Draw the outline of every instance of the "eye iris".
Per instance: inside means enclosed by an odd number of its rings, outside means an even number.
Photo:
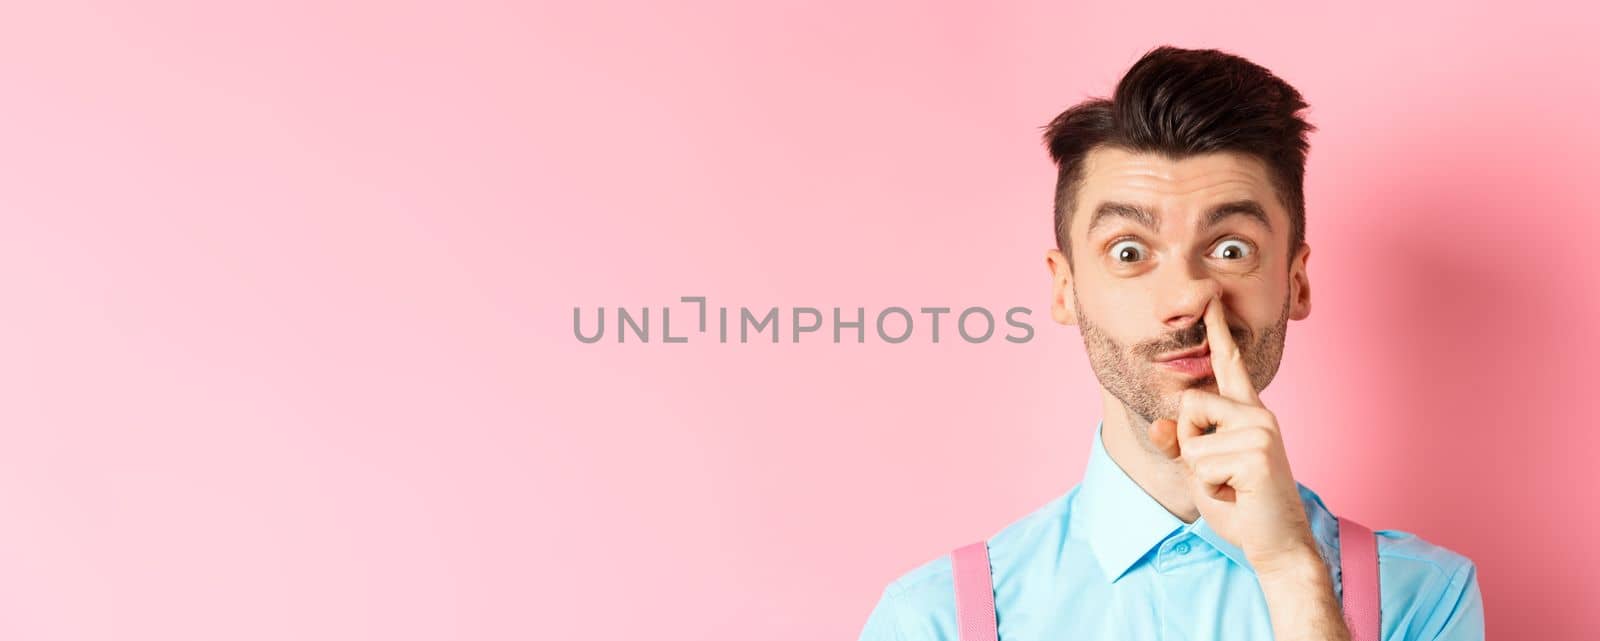
[[[1137,251],[1130,247],[1124,247],[1119,253],[1119,259],[1125,260],[1137,260]]]

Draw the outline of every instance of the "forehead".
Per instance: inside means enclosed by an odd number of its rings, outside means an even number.
[[[1101,203],[1112,202],[1130,204],[1149,209],[1162,218],[1190,219],[1199,215],[1213,205],[1251,199],[1261,205],[1276,229],[1288,229],[1287,214],[1278,199],[1265,163],[1252,155],[1234,152],[1213,152],[1174,159],[1153,152],[1134,152],[1112,147],[1099,147],[1086,155],[1073,218],[1075,229],[1087,227],[1086,212],[1093,212]]]

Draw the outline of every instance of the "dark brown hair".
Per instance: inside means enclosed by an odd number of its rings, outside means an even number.
[[[1093,98],[1068,108],[1045,126],[1044,141],[1058,170],[1054,199],[1054,227],[1057,246],[1072,262],[1068,231],[1086,155],[1100,146],[1118,147],[1133,152],[1157,152],[1176,159],[1209,152],[1228,151],[1247,153],[1265,162],[1278,195],[1291,220],[1290,258],[1304,242],[1305,214],[1303,183],[1305,161],[1309,146],[1305,135],[1316,129],[1296,113],[1308,106],[1298,91],[1266,69],[1241,57],[1214,49],[1194,50],[1163,46],[1148,51],[1122,76],[1111,99]]]

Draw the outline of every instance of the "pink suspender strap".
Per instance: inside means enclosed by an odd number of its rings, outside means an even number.
[[[1338,520],[1343,612],[1353,641],[1380,641],[1381,625],[1378,561],[1376,536],[1373,531],[1354,521],[1341,517]]]
[[[1341,562],[1342,602],[1344,616],[1354,641],[1380,641],[1381,627],[1378,563],[1376,536],[1373,531],[1354,521],[1339,517],[1339,542]],[[958,635],[959,641],[998,641],[993,585],[986,541],[981,540],[956,549],[952,553]]]
[[[955,589],[958,636],[959,641],[997,641],[997,624],[990,565],[986,540],[981,540],[956,549],[952,553],[953,576]]]

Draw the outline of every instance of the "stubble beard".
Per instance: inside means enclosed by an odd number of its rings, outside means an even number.
[[[1075,313],[1092,369],[1103,387],[1123,404],[1136,439],[1147,451],[1158,451],[1149,439],[1147,427],[1159,418],[1178,418],[1180,389],[1168,391],[1165,381],[1177,379],[1152,360],[1155,355],[1197,346],[1205,341],[1205,329],[1202,322],[1162,339],[1141,343],[1131,348],[1117,341],[1083,315],[1081,305],[1075,305]],[[1259,331],[1252,329],[1247,333],[1256,337],[1240,336],[1247,331],[1240,329],[1231,332],[1242,353],[1253,384],[1258,391],[1265,389],[1275,376],[1281,362],[1290,306],[1287,297],[1280,316],[1272,325]],[[1187,381],[1184,386],[1215,389],[1217,379],[1212,375]]]

